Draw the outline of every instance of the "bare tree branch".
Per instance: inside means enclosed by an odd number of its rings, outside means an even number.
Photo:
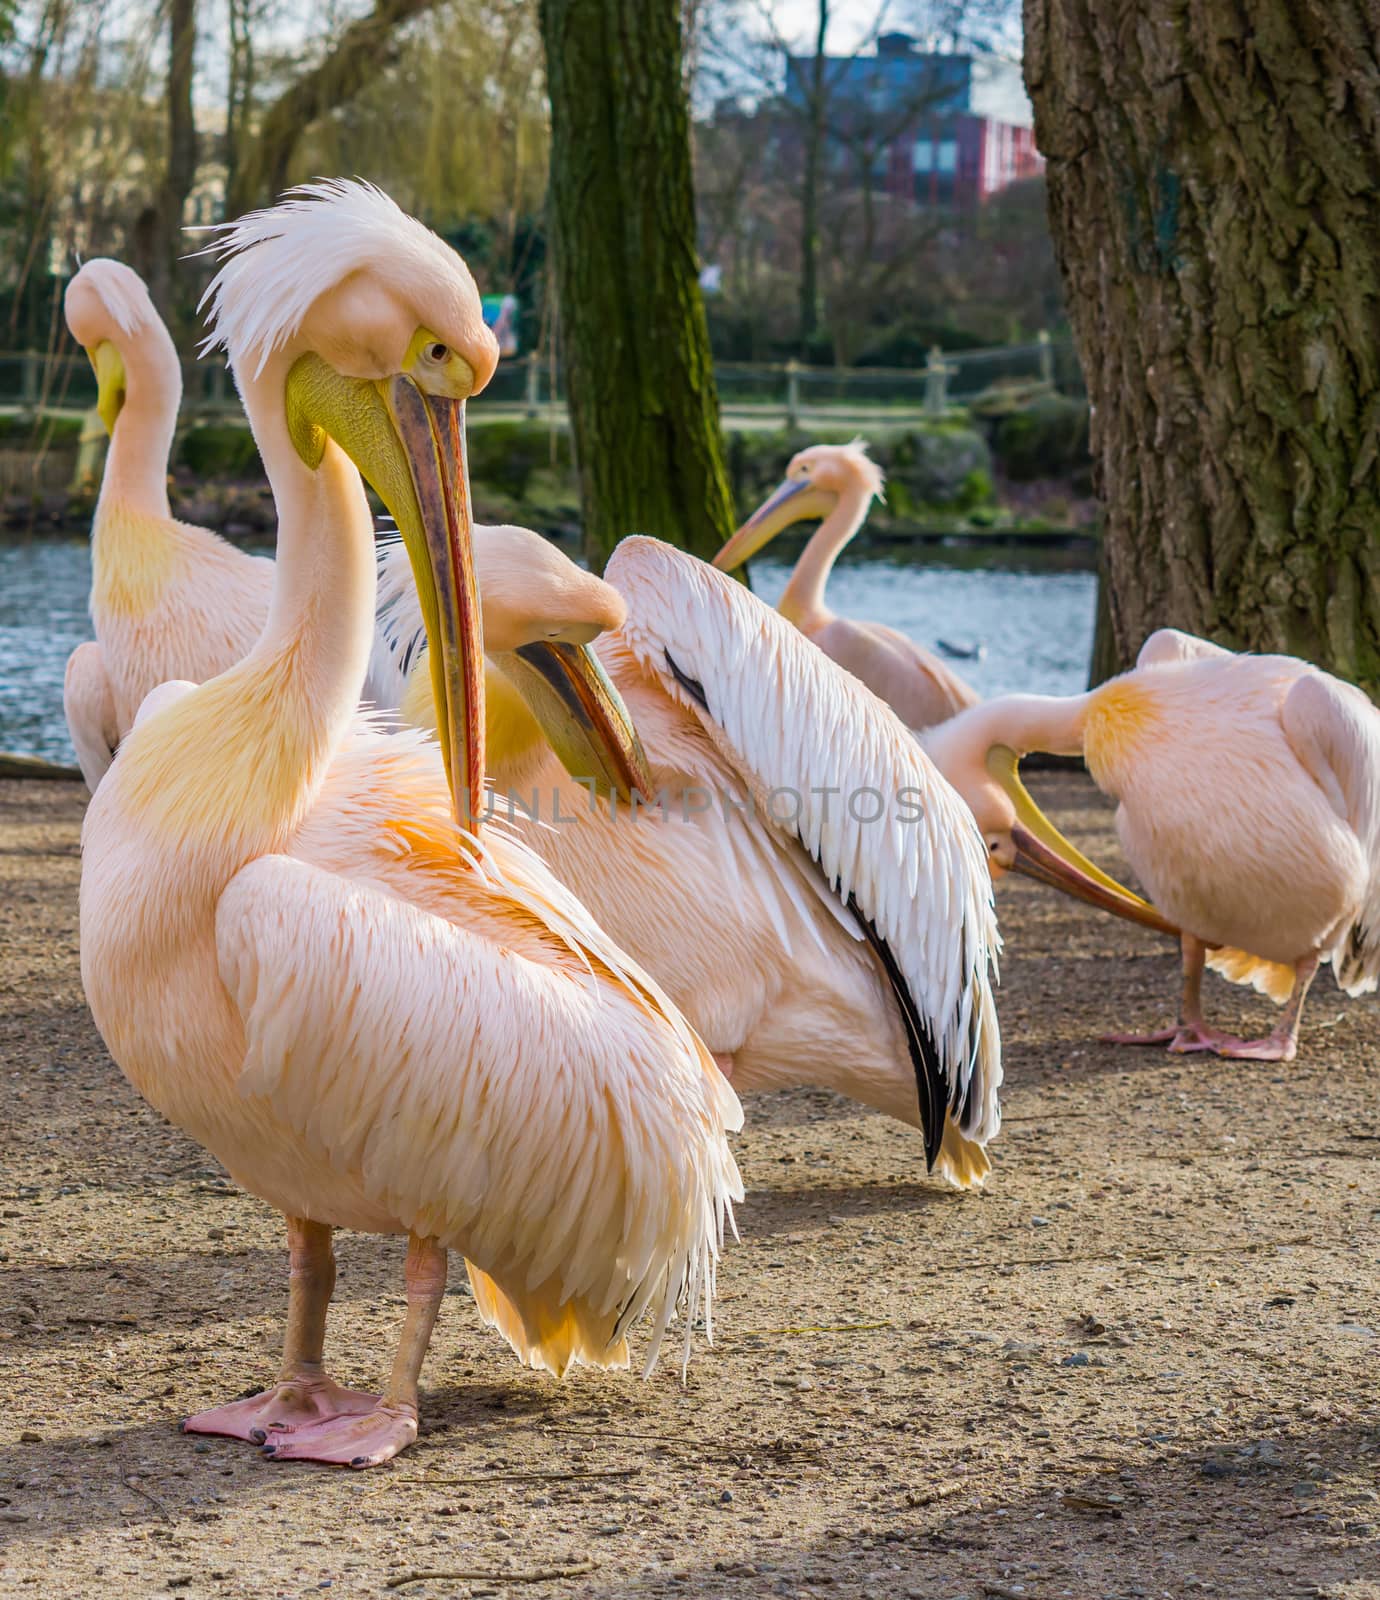
[[[349,100],[390,65],[397,55],[396,33],[400,25],[434,8],[440,0],[377,0],[373,12],[347,26],[325,58],[291,84],[265,114],[257,136],[237,172],[235,186],[228,198],[227,211],[232,217],[277,193],[287,185],[290,162],[302,135],[312,122]]]

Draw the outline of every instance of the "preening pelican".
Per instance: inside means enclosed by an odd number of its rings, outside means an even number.
[[[1170,629],[1149,638],[1134,669],[1087,694],[1064,699],[1020,695],[988,702],[927,735],[926,747],[974,809],[997,873],[1012,866],[1168,933],[1182,929],[1184,988],[1178,1025],[1150,1036],[1112,1035],[1118,1043],[1164,1042],[1175,1052],[1210,1050],[1227,1057],[1292,1061],[1305,996],[1320,962],[1331,960],[1339,985],[1353,996],[1375,989],[1380,972],[1380,711],[1357,689],[1293,657],[1240,655]],[[1043,818],[1016,776],[1016,758],[1030,750],[1083,754],[1096,784],[1119,802],[1116,820],[1123,849],[1164,918],[1093,869]],[[1205,1023],[1199,990],[1205,963],[1234,981],[1250,984],[1286,1006],[1278,1026],[1264,1039],[1244,1041]]]
[[[814,445],[798,453],[789,463],[784,481],[731,538],[714,559],[715,567],[732,572],[786,528],[801,520],[824,519],[806,546],[779,601],[778,610],[815,644],[887,702],[906,725],[916,730],[932,726],[979,702],[977,694],[936,655],[889,626],[837,617],[825,604],[825,587],[838,556],[860,529],[873,499],[883,495],[884,476],[860,440],[848,445]]]
[[[67,324],[75,340],[85,348],[98,379],[98,409],[111,439],[92,529],[92,584],[89,608],[97,638],[78,647],[69,659],[63,698],[68,725],[83,776],[93,792],[149,690],[169,679],[206,680],[240,659],[259,636],[267,617],[273,581],[273,562],[241,551],[208,530],[178,521],[170,513],[166,477],[182,389],[181,370],[175,347],[138,274],[115,260],[93,259],[84,264],[68,285],[64,302]]]
[[[527,1363],[561,1373],[574,1361],[626,1365],[628,1330],[649,1313],[648,1368],[677,1305],[708,1313],[717,1248],[740,1181],[725,1138],[741,1117],[733,1091],[673,1006],[530,851],[498,830],[461,827],[483,784],[483,685],[464,452],[464,400],[488,381],[498,356],[470,273],[448,247],[371,186],[321,182],[228,227],[210,300],[215,340],[227,349],[275,495],[280,522],[274,594],[266,630],[241,663],[199,687],[162,686],[91,801],[84,830],[81,924],[83,982],[101,1035],[135,1088],[287,1218],[292,1267],[283,1367],[273,1388],[188,1419],[190,1430],[263,1440],[266,1454],[363,1466],[388,1459],[417,1436],[418,1374],[444,1290],[448,1248],[467,1256],[477,1305]],[[420,592],[442,749],[413,732],[385,735],[355,717],[372,643],[376,552],[360,471],[366,472],[400,527]],[[336,1226],[408,1235],[406,1319],[382,1397],[340,1389],[321,1368]]]
[[[955,1184],[979,1183],[991,1168],[983,1147],[999,1128],[1000,1045],[991,980],[998,945],[982,843],[961,803],[888,708],[741,586],[666,545],[635,537],[620,544],[600,581],[578,573],[592,615],[613,609],[595,590],[614,588],[627,620],[593,647],[609,679],[606,690],[565,696],[625,759],[597,768],[555,760],[525,702],[560,682],[571,653],[533,642],[511,656],[490,649],[490,748],[496,805],[674,999],[742,1091],[817,1083],[924,1129],[927,1159]],[[385,557],[380,611],[404,653],[417,625],[407,620],[409,580],[396,550]],[[519,530],[491,530],[479,550],[485,578],[508,560],[515,592],[526,563]],[[599,787],[661,796],[660,810],[600,804],[566,771],[590,772]],[[424,724],[430,719],[426,670],[414,664],[403,711]]]
[[[267,619],[273,584],[273,560],[249,554],[212,532],[170,516],[166,471],[182,392],[181,366],[171,338],[139,276],[118,261],[100,258],[86,262],[68,285],[64,305],[70,332],[87,351],[98,379],[98,409],[111,438],[92,529],[91,615],[96,639],[79,645],[68,659],[63,708],[84,779],[93,793],[146,696],[165,680],[204,682],[240,660],[260,635]],[[367,677],[363,698],[378,704],[380,688]]]

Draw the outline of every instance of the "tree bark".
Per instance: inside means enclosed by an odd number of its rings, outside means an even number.
[[[401,24],[435,7],[440,0],[377,0],[372,12],[345,27],[328,56],[293,82],[265,113],[257,137],[246,151],[242,150],[227,201],[227,216],[234,217],[277,196],[288,185],[290,164],[302,135],[311,124],[327,112],[348,101],[390,65],[396,58],[395,32]]]
[[[1050,217],[1090,396],[1099,491],[1105,501],[1109,615],[1117,665],[1129,664],[1148,631],[1174,624],[1232,647],[1303,655],[1371,690],[1380,689],[1380,493],[1375,460],[1380,427],[1380,209],[1380,69],[1371,0],[1025,0],[1026,80],[1035,106],[1037,143],[1047,158]]]
[[[801,263],[799,321],[799,352],[802,359],[808,358],[810,342],[817,330],[819,296],[818,283],[819,227],[818,221],[820,165],[824,155],[826,128],[825,42],[829,24],[829,0],[817,0],[817,25],[815,50],[811,65],[804,134],[801,200]]]
[[[196,37],[196,0],[169,0],[169,62],[167,82],[168,132],[167,163],[156,207],[150,294],[163,317],[176,329],[179,320],[175,291],[177,261],[184,249],[182,232],[185,206],[195,184],[197,161],[197,139],[192,102]]]
[[[552,123],[549,206],[573,438],[580,476],[587,555],[597,568],[620,539],[633,531],[653,534],[705,558],[715,554],[733,527],[733,505],[723,463],[719,415],[704,308],[698,281],[687,98],[681,76],[681,20],[678,0],[541,0]]]

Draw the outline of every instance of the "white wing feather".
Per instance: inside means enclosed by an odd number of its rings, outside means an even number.
[[[425,628],[410,561],[400,536],[394,532],[379,536],[376,546],[377,587],[375,634],[363,697],[365,703],[384,711],[395,711],[401,706],[411,668],[426,648]]]
[[[1317,670],[1304,673],[1287,692],[1281,708],[1281,725],[1297,757],[1323,791],[1336,814],[1355,833],[1368,872],[1357,914],[1331,953],[1338,984],[1351,995],[1374,990],[1380,982],[1380,712],[1360,690]]]
[[[263,858],[242,869],[220,898],[216,940],[223,979],[243,1018],[248,1046],[241,1089],[265,1098],[299,1136],[359,1177],[369,1197],[412,1230],[460,1250],[528,1319],[502,1328],[523,1358],[562,1372],[570,1360],[604,1358],[645,1311],[655,1319],[647,1371],[676,1304],[688,1302],[686,1334],[701,1302],[708,1317],[718,1250],[742,1185],[724,1135],[742,1124],[736,1098],[682,1018],[527,850],[491,835],[485,859],[455,858],[468,894],[502,914],[496,926],[472,930],[389,892],[390,862],[378,862],[378,881],[357,881],[285,855]],[[542,1328],[571,1317],[597,1332],[592,1350],[578,1338],[556,1359],[542,1352]],[[519,953],[502,934],[503,921],[545,944],[539,961]]]
[[[985,849],[970,813],[890,709],[748,591],[725,575],[657,541],[636,536],[619,545],[605,573],[629,604],[621,638],[670,694],[697,716],[781,837],[797,837],[844,902],[850,900],[885,943],[936,1049],[950,1104],[965,1135],[986,1143],[999,1129],[1000,1044],[992,986],[999,943]],[[675,675],[679,672],[704,690],[705,705]],[[875,793],[885,806],[878,821],[858,820],[876,807]],[[906,801],[919,805],[915,820],[902,820]]]

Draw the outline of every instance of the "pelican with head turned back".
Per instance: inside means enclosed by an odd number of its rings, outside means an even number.
[[[892,712],[743,587],[662,543],[634,537],[617,548],[604,574],[627,618],[593,647],[609,681],[604,692],[581,697],[606,747],[624,749],[623,761],[583,767],[566,747],[557,761],[525,702],[552,681],[558,661],[539,639],[508,655],[491,650],[490,746],[496,798],[515,827],[673,997],[742,1091],[814,1084],[838,1091],[924,1130],[926,1158],[943,1176],[962,1186],[981,1182],[991,1167],[984,1148],[999,1127],[1000,1044],[992,989],[997,940],[982,844],[966,811]],[[419,626],[403,559],[385,554],[381,611],[403,653]],[[528,532],[489,530],[485,572],[506,558],[519,587]],[[594,804],[577,779],[584,771],[602,787],[660,797],[658,809]],[[403,712],[425,726],[432,720],[426,665],[417,663]]]
[[[170,678],[203,682],[239,660],[257,639],[267,617],[273,581],[272,561],[243,552],[210,531],[171,517],[166,476],[183,385],[177,351],[139,276],[121,262],[100,258],[85,262],[66,288],[65,315],[72,337],[85,348],[98,380],[98,410],[111,439],[92,529],[92,581],[90,611],[96,639],[78,646],[68,661],[64,694],[65,715],[84,778],[93,792],[149,690]]]
[[[68,285],[64,304],[69,330],[86,349],[98,379],[98,411],[111,438],[91,535],[92,561],[91,616],[96,638],[76,647],[67,664],[63,701],[70,734],[87,787],[94,791],[147,694],[166,680],[204,682],[240,660],[258,638],[267,619],[273,584],[273,561],[239,549],[212,531],[171,517],[167,489],[167,466],[181,395],[181,368],[173,342],[138,275],[118,261],[101,258],[86,262]],[[370,671],[364,687],[364,700],[391,708]]]
[[[1017,695],[988,702],[926,735],[925,746],[973,808],[997,873],[1013,868],[1164,932],[1181,935],[1185,985],[1177,1025],[1149,1035],[1110,1034],[1112,1043],[1166,1043],[1173,1052],[1210,1050],[1225,1057],[1289,1061],[1295,1057],[1303,1002],[1320,962],[1331,960],[1339,985],[1353,996],[1375,989],[1380,975],[1380,712],[1361,691],[1293,657],[1239,655],[1175,630],[1161,630],[1146,641],[1134,670],[1070,699]],[[1082,754],[1098,787],[1118,801],[1117,828],[1126,854],[1163,916],[1100,873],[1045,820],[1016,775],[1017,758],[1031,750]],[[1205,965],[1287,1004],[1279,1023],[1265,1039],[1244,1040],[1208,1025],[1202,1015],[1201,980]]]
[[[287,1218],[292,1264],[283,1368],[269,1391],[189,1418],[188,1429],[258,1440],[268,1455],[365,1465],[388,1459],[416,1437],[419,1371],[444,1290],[448,1248],[467,1256],[477,1305],[527,1363],[561,1373],[574,1361],[626,1365],[628,1330],[650,1313],[649,1366],[677,1304],[708,1307],[717,1248],[740,1181],[724,1136],[741,1118],[733,1092],[674,1007],[526,847],[469,817],[484,778],[481,649],[464,453],[464,400],[487,382],[498,356],[469,273],[453,251],[374,188],[322,182],[228,227],[211,296],[214,337],[227,348],[275,495],[280,525],[273,600],[264,633],[241,663],[201,686],[165,686],[139,719],[86,814],[81,902],[82,971],[92,1011],[112,1054],[138,1091]],[[417,575],[442,742],[378,731],[355,715],[372,643],[376,555],[362,469],[395,516]],[[341,1389],[322,1369],[335,1226],[408,1235],[406,1321],[383,1396]]]
[[[815,445],[800,451],[789,463],[784,481],[738,530],[713,560],[716,567],[729,572],[740,566],[786,528],[801,520],[823,519],[796,564],[777,609],[821,649],[886,701],[908,727],[923,730],[977,703],[978,695],[937,656],[885,624],[855,621],[837,616],[825,604],[825,587],[839,555],[860,529],[872,500],[883,495],[884,477],[860,440],[848,445]]]

